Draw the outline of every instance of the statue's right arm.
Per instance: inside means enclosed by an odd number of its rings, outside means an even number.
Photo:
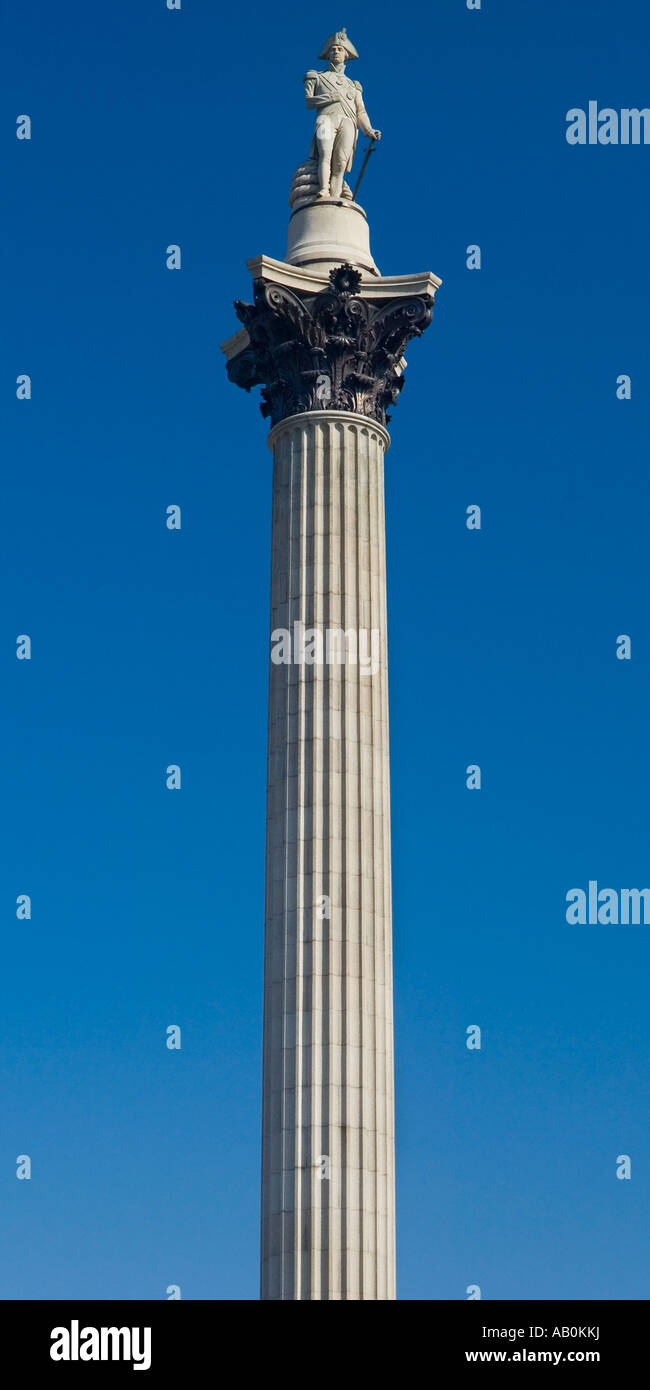
[[[306,73],[304,80],[306,103],[307,107],[311,109],[316,109],[328,105],[331,99],[321,94],[316,95],[315,90],[319,73],[312,70]]]

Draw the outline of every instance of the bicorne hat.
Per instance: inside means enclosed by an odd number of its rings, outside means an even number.
[[[332,48],[336,43],[344,48],[348,59],[357,59],[359,55],[356,49],[347,36],[345,27],[341,30],[336,32],[329,37],[319,54],[319,59],[327,59]]]

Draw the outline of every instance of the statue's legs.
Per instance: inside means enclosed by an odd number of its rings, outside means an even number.
[[[353,148],[356,128],[354,121],[344,116],[340,122],[334,141],[331,159],[331,168],[330,191],[333,198],[341,198],[344,173],[348,165]]]
[[[322,114],[317,118],[315,134],[318,153],[319,181],[319,197],[330,197],[330,177],[332,156],[336,131],[336,124],[328,114]]]
[[[337,198],[341,196],[343,179],[353,148],[356,128],[354,121],[340,113],[339,115],[322,114],[318,117],[315,132],[319,158],[319,197],[333,197]]]

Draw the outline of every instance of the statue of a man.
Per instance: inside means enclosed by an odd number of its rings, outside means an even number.
[[[373,129],[364,106],[361,84],[345,76],[345,61],[358,58],[358,54],[343,28],[328,39],[318,57],[328,60],[328,70],[319,72],[311,70],[304,77],[307,107],[317,111],[316,127],[310,157],[318,159],[319,179],[319,197],[341,198],[344,173],[352,168],[359,127],[369,138],[378,141],[381,137],[381,131]]]

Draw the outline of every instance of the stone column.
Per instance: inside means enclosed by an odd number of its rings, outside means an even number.
[[[387,413],[402,391],[406,344],[427,329],[439,280],[430,274],[383,277],[347,264],[322,267],[323,244],[318,240],[314,265],[292,265],[261,256],[249,264],[254,280],[254,302],[234,305],[243,327],[224,346],[230,380],[247,390],[262,385],[262,414],[270,419],[274,461],[268,767],[263,1109],[262,1298],[266,1300],[392,1300],[395,1296],[394,1141],[391,901],[385,543],[383,474]],[[313,214],[315,235],[321,233],[321,212]]]
[[[269,439],[274,453],[271,632],[275,655],[290,658],[290,664],[270,662],[263,1117],[262,1299],[391,1299],[395,1297],[392,969],[385,546],[383,468],[388,436],[384,427],[355,414],[317,411],[291,417],[274,428]]]

